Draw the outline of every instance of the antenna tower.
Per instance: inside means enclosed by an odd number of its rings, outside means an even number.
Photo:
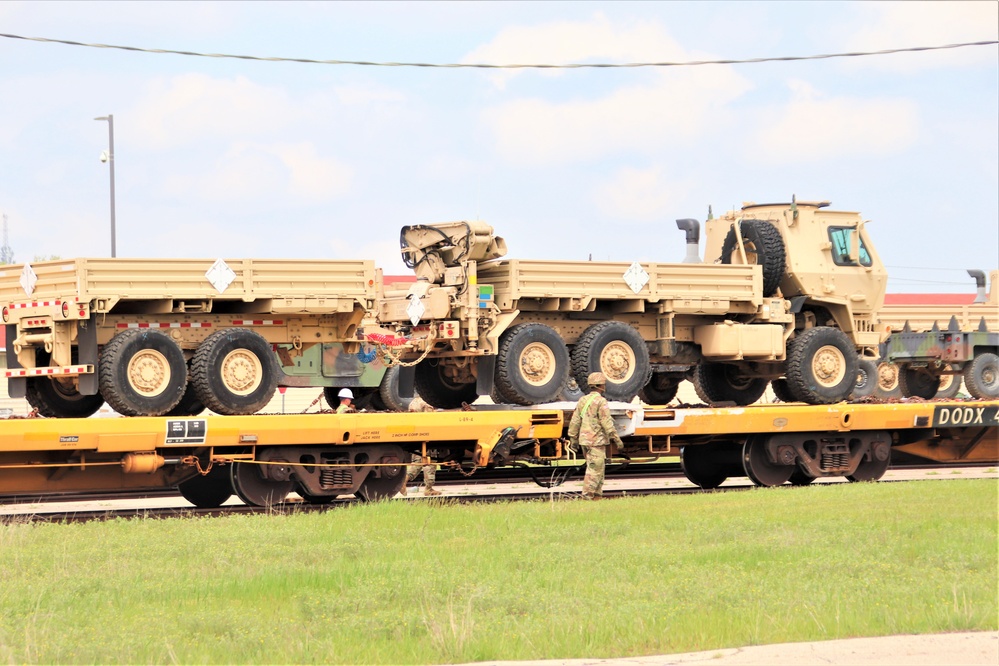
[[[9,264],[14,262],[13,249],[9,246],[8,233],[8,218],[6,212],[3,216],[3,222],[2,239],[3,243],[0,249],[0,264]]]

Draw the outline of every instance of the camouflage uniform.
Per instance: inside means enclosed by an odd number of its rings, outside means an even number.
[[[424,495],[439,495],[441,492],[434,489],[437,466],[432,464],[422,465],[422,455],[414,453],[411,456],[411,462],[416,464],[407,465],[407,484],[415,480],[422,471],[424,484]],[[408,411],[413,412],[431,412],[436,410],[424,401],[418,395],[414,397],[409,406]],[[405,485],[400,494],[406,495]]]
[[[602,496],[602,487],[604,482],[607,444],[614,443],[623,446],[620,438],[616,431],[610,413],[608,402],[599,391],[595,390],[579,400],[571,419],[568,434],[571,445],[582,445],[586,461],[586,470],[584,478],[582,494],[584,498],[589,499]]]

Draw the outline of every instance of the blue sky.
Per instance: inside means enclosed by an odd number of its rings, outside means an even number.
[[[831,200],[834,208],[862,211],[890,275],[889,291],[972,291],[965,269],[999,267],[999,50],[996,46],[842,59],[701,67],[546,71],[391,68],[240,61],[108,50],[0,38],[0,212],[8,215],[9,243],[18,262],[41,256],[110,256],[109,172],[97,157],[107,146],[107,124],[92,119],[112,113],[115,123],[117,255],[134,257],[372,258],[390,275],[407,272],[398,257],[398,229],[405,224],[481,218],[506,238],[511,258],[681,261],[684,239],[672,220],[735,208],[744,201]],[[0,32],[34,37],[212,53],[372,61],[529,63],[681,61],[823,54],[994,40],[999,36],[999,3],[989,2],[844,2],[256,3],[0,2]]]

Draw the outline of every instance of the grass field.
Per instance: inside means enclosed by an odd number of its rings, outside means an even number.
[[[396,664],[511,659],[623,657],[770,643],[895,634],[997,629],[999,481],[955,480],[900,483],[850,484],[621,499],[591,504],[572,500],[461,506],[435,502],[387,502],[309,514],[50,524],[19,518],[0,524],[0,661],[31,663],[320,663]]]

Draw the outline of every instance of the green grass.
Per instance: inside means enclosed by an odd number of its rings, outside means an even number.
[[[635,656],[781,642],[895,634],[997,629],[998,500],[996,480],[958,480],[873,484],[838,484],[729,493],[632,498],[594,503],[555,501],[462,506],[433,502],[389,502],[315,514],[51,524],[15,520],[0,525],[0,661],[32,663],[435,663],[454,661]]]

